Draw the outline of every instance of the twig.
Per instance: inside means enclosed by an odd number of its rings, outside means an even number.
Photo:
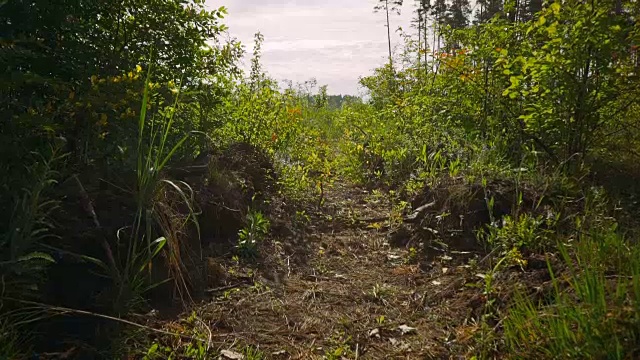
[[[75,181],[79,191],[80,199],[80,203],[84,211],[92,218],[95,228],[99,230],[102,230],[102,228],[90,198],[88,194],[80,180],[78,176],[74,174],[72,177]],[[121,276],[118,269],[112,250],[103,233],[100,231],[100,239],[102,247],[106,254],[109,264],[110,269],[115,275],[118,280]]]
[[[206,293],[212,293],[217,292],[224,291],[240,287],[242,285],[246,285],[246,283],[242,282],[243,283],[238,283],[221,287],[209,289],[205,290]]]
[[[495,252],[500,248],[496,247],[483,258],[478,262],[478,265],[483,263],[495,253]]]
[[[212,344],[212,340],[213,334],[210,328],[204,321],[199,318],[198,317],[198,321],[205,327],[209,334],[208,340],[207,343],[207,348],[206,352],[208,353],[210,349]]]
[[[209,202],[212,204],[218,206],[226,210],[234,212],[242,213],[242,210],[230,208],[222,204],[212,201]]]
[[[409,222],[411,222],[415,220],[423,213],[427,210],[437,205],[436,201],[433,201],[433,202],[425,204],[417,208],[409,215],[404,218],[404,221]]]
[[[323,276],[319,276],[314,274],[311,274],[303,276],[303,278],[308,279],[314,279],[309,281],[315,281],[322,280],[327,281],[331,280],[331,278]]]

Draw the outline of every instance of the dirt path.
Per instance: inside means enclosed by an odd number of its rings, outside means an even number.
[[[468,266],[455,266],[455,255],[442,254],[422,266],[412,261],[423,255],[414,253],[405,246],[394,247],[389,244],[389,232],[384,223],[373,220],[387,218],[391,208],[388,198],[382,194],[375,195],[361,188],[337,184],[326,193],[327,199],[322,214],[312,219],[306,231],[275,241],[269,259],[277,270],[246,270],[240,264],[230,265],[224,269],[238,278],[250,276],[255,279],[253,284],[236,289],[216,292],[214,300],[196,310],[212,331],[215,346],[220,350],[227,349],[240,351],[247,346],[258,347],[268,358],[279,359],[411,359],[450,358],[452,353],[463,354],[468,350],[464,344],[475,330],[474,326],[464,323],[478,307],[474,299],[462,296],[465,291],[464,280],[469,274]]]

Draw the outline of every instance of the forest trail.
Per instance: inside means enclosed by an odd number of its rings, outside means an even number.
[[[481,302],[464,294],[472,294],[464,284],[469,271],[468,265],[456,266],[456,254],[441,253],[422,266],[413,260],[424,256],[409,246],[392,246],[388,220],[392,207],[387,195],[340,183],[327,190],[323,211],[312,218],[304,233],[275,240],[271,262],[281,264],[272,276],[267,270],[252,272],[253,284],[231,290],[224,288],[217,293],[214,300],[196,309],[212,333],[213,344],[218,350],[241,351],[248,346],[260,349],[268,359],[404,359],[449,358],[452,353],[459,354],[469,351],[463,344],[475,332],[476,327],[466,323],[472,312],[480,307]],[[227,272],[239,275],[243,270],[228,268]],[[399,230],[394,237],[408,236]]]

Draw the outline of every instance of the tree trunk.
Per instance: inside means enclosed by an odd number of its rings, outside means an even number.
[[[385,0],[385,5],[386,19],[387,25],[388,41],[389,61],[391,68],[393,68],[392,53],[391,45],[390,28],[389,6],[388,1],[390,0]]]
[[[422,16],[423,16],[421,11],[419,8],[418,13],[418,49],[417,53],[418,63],[418,68],[422,67],[421,66],[421,53],[420,53],[422,49],[422,32],[423,20]]]

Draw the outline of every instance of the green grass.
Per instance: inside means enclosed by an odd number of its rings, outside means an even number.
[[[551,267],[553,288],[550,302],[535,301],[519,292],[504,321],[504,339],[511,358],[621,359],[636,358],[640,350],[640,245],[628,242],[612,228],[584,238],[569,247],[562,245],[560,253],[567,270],[558,274],[553,274]]]

